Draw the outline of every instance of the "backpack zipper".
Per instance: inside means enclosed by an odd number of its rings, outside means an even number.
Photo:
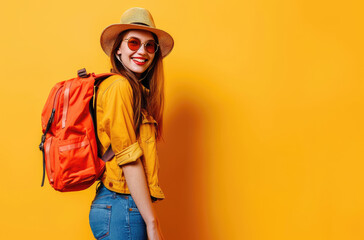
[[[55,113],[57,99],[61,89],[64,87],[62,85],[57,91],[55,95],[53,106],[51,113],[51,115],[47,123],[47,125],[43,135],[42,134],[41,142],[39,146],[39,149],[42,151],[43,155],[43,174],[41,187],[42,186],[44,185],[45,173],[46,164],[45,157],[47,155],[48,162],[50,161],[49,158],[50,147],[51,139],[53,137],[50,137],[49,145],[48,143],[45,150],[44,148],[44,144],[46,140],[46,135],[48,132],[53,122]],[[53,172],[51,172],[50,180],[51,178],[53,182]]]
[[[67,116],[69,103],[70,91],[70,87],[72,82],[71,81],[66,83],[66,88],[64,92],[64,103],[63,107],[62,122],[62,128],[66,128],[65,127]]]

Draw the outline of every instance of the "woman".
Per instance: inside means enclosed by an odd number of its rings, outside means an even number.
[[[145,8],[131,8],[122,15],[120,24],[114,24],[105,28],[101,36],[101,45],[106,54],[111,58],[112,72],[116,74],[106,79],[100,84],[96,98],[96,108],[97,130],[99,141],[98,146],[103,155],[110,146],[116,157],[106,163],[106,168],[97,188],[97,193],[91,205],[89,217],[91,229],[96,239],[144,239],[157,240],[164,239],[158,219],[152,202],[164,199],[164,194],[159,185],[158,178],[159,163],[156,148],[156,141],[161,139],[163,120],[164,83],[162,58],[168,55],[174,44],[173,38],[166,32],[156,28],[152,16]]]

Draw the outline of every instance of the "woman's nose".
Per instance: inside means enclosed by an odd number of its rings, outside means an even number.
[[[146,54],[145,47],[145,46],[146,45],[142,44],[141,45],[137,52],[138,53],[142,54]]]

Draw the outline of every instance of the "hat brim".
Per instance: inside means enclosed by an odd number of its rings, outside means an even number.
[[[114,43],[118,35],[123,31],[131,29],[135,29],[146,30],[151,32],[155,34],[158,38],[159,43],[162,57],[166,57],[172,50],[174,45],[174,41],[171,35],[164,31],[160,29],[150,27],[136,24],[112,24],[105,28],[102,33],[100,39],[101,46],[104,52],[109,56],[110,56]]]

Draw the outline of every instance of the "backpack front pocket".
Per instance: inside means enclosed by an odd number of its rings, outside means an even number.
[[[89,139],[86,135],[75,138],[59,141],[58,147],[60,170],[60,177],[62,184],[64,188],[68,188],[76,184],[81,186],[83,184],[94,180],[96,174],[95,169],[95,157],[93,153]]]

